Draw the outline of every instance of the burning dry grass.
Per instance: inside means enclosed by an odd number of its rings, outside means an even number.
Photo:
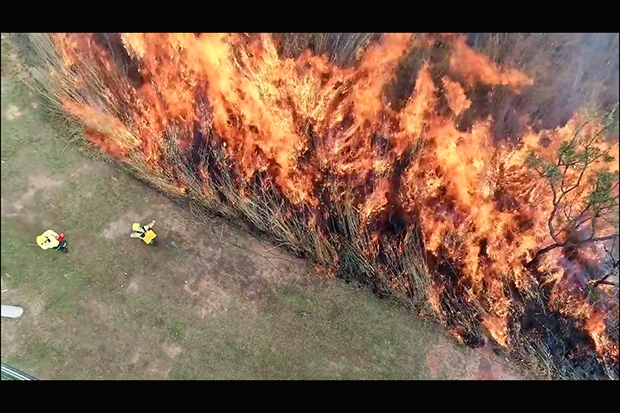
[[[576,108],[617,99],[592,86],[582,101],[572,98],[567,103],[557,98],[572,79],[570,94],[585,83],[575,81],[572,65],[536,72],[541,67],[557,64],[557,58],[529,52],[551,39],[536,35],[473,36],[489,54],[475,51],[462,35],[284,34],[279,35],[155,34],[54,35],[32,34],[28,36],[29,48],[36,60],[33,86],[84,127],[86,139],[163,191],[195,201],[206,208],[272,237],[276,244],[316,262],[319,272],[366,283],[379,295],[394,295],[423,314],[436,317],[461,341],[476,348],[488,340],[543,376],[559,378],[618,378],[618,325],[617,288],[604,286],[592,274],[601,250],[592,247],[586,255],[576,246],[612,236],[605,218],[617,211],[617,182],[606,171],[617,171],[617,159],[597,120],[582,128],[584,116]],[[593,235],[577,241],[555,219],[554,204],[570,219],[582,220]],[[595,214],[587,202],[596,191],[599,208]],[[555,170],[565,173],[561,186],[556,186]],[[570,151],[553,168],[559,150]],[[506,43],[523,50],[506,54]],[[585,158],[575,155],[577,147],[585,147]],[[586,212],[574,216],[571,206]],[[598,190],[605,184],[607,199]]]

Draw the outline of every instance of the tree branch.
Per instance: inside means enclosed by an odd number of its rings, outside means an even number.
[[[535,269],[535,268],[543,255],[555,249],[563,247],[567,245],[567,243],[554,243],[537,251],[534,256],[525,266],[531,269]],[[589,238],[585,240],[579,241],[572,244],[576,247],[597,242],[600,242],[617,238],[620,234],[616,233],[611,235],[602,237],[593,238]]]
[[[586,244],[605,241],[614,239],[619,237],[619,233],[617,233],[607,236],[594,238],[592,237],[589,238],[575,243],[576,246],[580,246]]]
[[[526,267],[532,270],[536,268],[542,256],[547,253],[557,248],[563,247],[565,245],[564,244],[556,242],[554,243],[549,245],[537,251],[534,256],[526,265]]]
[[[583,245],[617,239],[618,233],[612,235],[597,237],[597,220],[606,220],[605,214],[615,206],[616,202],[608,200],[607,181],[595,171],[596,178],[592,192],[587,202],[576,217],[572,218],[573,208],[579,204],[586,189],[592,189],[591,185],[583,185],[584,179],[593,164],[603,157],[607,155],[615,143],[602,150],[595,145],[598,139],[608,127],[603,127],[593,135],[583,140],[578,140],[580,132],[589,122],[585,122],[575,133],[569,142],[560,148],[560,152],[555,165],[545,166],[544,161],[534,159],[534,169],[550,186],[552,193],[552,208],[547,221],[548,230],[553,243],[537,251],[534,256],[526,265],[531,270],[536,269],[542,256],[558,248],[570,247],[575,249]],[[591,233],[587,239],[577,241],[574,236],[574,231],[587,222],[591,222]],[[575,180],[571,179],[572,185],[565,181],[574,173],[568,169],[573,169],[577,176]],[[567,220],[565,225],[557,221],[558,214],[563,215]],[[577,199],[567,195],[577,189]],[[607,277],[603,277],[598,284],[605,283]],[[559,237],[562,232],[568,233],[567,237]],[[612,193],[617,186],[617,182],[611,188]],[[562,229],[556,230],[555,225],[560,225]],[[556,176],[561,173],[561,177]]]
[[[610,272],[598,280],[592,281],[593,280],[590,281],[592,289],[596,288],[597,287],[602,284],[607,285],[615,286],[618,285],[614,283],[606,280],[614,274]]]
[[[617,286],[617,284],[609,281],[602,281],[598,282],[592,287],[595,288],[599,285],[604,285]]]

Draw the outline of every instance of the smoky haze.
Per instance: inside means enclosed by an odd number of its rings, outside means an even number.
[[[550,123],[563,123],[561,118],[569,117],[577,109],[584,106],[608,109],[619,100],[619,33],[587,33],[501,34],[475,33],[468,35],[469,44],[488,55],[499,63],[509,64],[535,77],[534,93],[538,95],[533,102],[539,102],[543,108],[537,110],[544,113]]]

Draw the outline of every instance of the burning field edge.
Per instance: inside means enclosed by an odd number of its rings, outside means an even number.
[[[377,37],[371,34],[339,39],[342,44],[334,46],[330,36],[306,39],[302,35],[279,38],[279,51],[268,38],[245,39],[221,40],[205,41],[213,51],[193,67],[188,56],[198,40],[182,38],[174,51],[167,50],[153,38],[74,36],[31,34],[14,37],[32,73],[30,85],[48,99],[51,113],[81,142],[96,145],[109,159],[153,187],[271,240],[276,245],[315,263],[317,273],[367,285],[380,297],[392,297],[422,316],[438,320],[459,342],[474,348],[490,343],[498,353],[509,357],[539,377],[558,379],[619,379],[617,308],[587,303],[592,293],[562,288],[566,301],[583,300],[581,314],[556,307],[562,277],[546,268],[547,263],[513,271],[513,278],[499,274],[506,270],[493,252],[491,231],[477,238],[470,238],[469,232],[481,233],[483,203],[470,219],[458,203],[477,196],[459,193],[459,186],[470,182],[445,183],[429,190],[433,180],[447,179],[448,166],[469,177],[470,171],[459,170],[458,162],[431,171],[415,164],[426,161],[430,141],[446,153],[455,149],[433,137],[433,132],[462,143],[465,134],[500,134],[494,125],[460,116],[460,123],[470,123],[460,135],[440,120],[424,120],[441,109],[428,109],[435,101],[435,75],[427,62],[450,61],[445,71],[459,72],[461,84],[486,83],[499,88],[492,100],[533,82],[519,71],[501,71],[456,39],[446,39],[451,55],[429,37]],[[516,215],[514,226],[528,237],[538,219],[519,215],[535,192],[546,188],[544,181],[522,197],[506,188],[500,203],[518,205],[485,215]],[[455,81],[442,77],[445,96],[439,103],[461,114],[476,104],[475,93],[491,94],[491,89],[473,85],[466,96]],[[496,249],[509,247],[522,254],[506,264],[516,266],[549,241],[549,234],[531,233],[530,241],[515,245],[513,235],[503,235]],[[277,93],[271,86],[290,94],[254,117],[242,111],[244,103]],[[540,134],[521,126],[523,140],[548,136],[560,140],[574,132],[576,123],[566,122],[568,129],[539,127]],[[275,127],[288,128],[282,117],[274,116],[269,127],[265,118],[283,108],[292,113],[294,133],[307,137],[302,148]],[[394,84],[394,99],[403,102],[378,114],[370,105],[386,106],[374,95]],[[264,79],[263,67],[298,74],[295,86],[282,79]],[[404,196],[422,199],[422,190],[409,189],[413,178],[427,182],[423,200],[408,208]],[[450,251],[475,240],[476,271],[468,267],[474,254]],[[509,152],[481,146],[477,149],[490,157],[509,158]],[[266,140],[266,133],[276,144],[235,145],[236,139]],[[301,102],[314,88],[332,96]],[[596,314],[605,316],[594,335],[587,327]],[[392,75],[396,71],[415,73],[408,85],[397,85],[405,77]],[[177,64],[164,68],[161,60],[168,52]],[[237,70],[249,79],[229,85]],[[608,299],[606,289],[595,297],[598,303]],[[333,47],[330,61],[318,55]],[[191,116],[183,111],[191,93]],[[381,127],[370,125],[376,119],[387,119]],[[333,163],[335,153],[343,160],[337,168]],[[476,71],[460,67],[465,59]],[[408,52],[418,58],[402,63]],[[496,80],[480,79],[481,73]],[[501,224],[489,218],[491,227]],[[299,52],[310,47],[315,53]],[[487,271],[488,279],[477,274]]]

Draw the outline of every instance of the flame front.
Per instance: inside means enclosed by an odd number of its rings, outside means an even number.
[[[556,130],[535,130],[524,117],[524,133],[516,139],[499,139],[494,135],[492,115],[476,118],[466,127],[460,124],[474,111],[477,86],[505,89],[505,93],[520,94],[535,81],[517,70],[499,67],[488,58],[468,47],[463,36],[449,35],[423,40],[409,34],[387,34],[367,47],[354,67],[343,68],[307,51],[295,58],[281,58],[273,36],[234,34],[121,34],[123,59],[88,34],[59,34],[54,37],[66,71],[82,95],[58,92],[66,110],[85,123],[88,139],[109,153],[123,160],[139,161],[180,193],[188,193],[187,180],[172,172],[177,167],[167,155],[171,143],[186,154],[203,147],[223,148],[239,195],[250,199],[257,177],[272,182],[282,198],[328,241],[331,204],[352,204],[356,212],[365,256],[374,262],[386,247],[404,254],[410,238],[419,231],[430,279],[426,292],[431,309],[454,332],[471,323],[447,308],[447,303],[460,303],[500,346],[510,347],[514,321],[527,311],[529,297],[542,288],[551,289],[550,305],[582,324],[598,357],[618,363],[618,343],[607,334],[605,320],[617,319],[617,308],[606,304],[612,294],[593,305],[571,279],[561,248],[545,255],[534,270],[525,266],[539,249],[553,243],[547,220],[554,210],[549,183],[525,164],[529,152],[551,161],[562,143],[570,140],[585,121],[579,114]],[[402,105],[394,105],[385,92],[396,79],[400,61],[415,53],[428,56],[417,72],[413,91]],[[193,166],[203,195],[215,196],[208,158],[192,160],[186,162]],[[395,292],[406,294],[411,290],[405,273],[392,272],[388,282]],[[428,53],[439,40],[448,46],[447,58],[438,61]],[[338,266],[341,257],[333,250],[321,264]],[[405,225],[390,231],[380,222],[393,222],[396,215]],[[580,132],[591,137],[602,125],[590,124]],[[589,173],[610,166],[595,163]],[[579,177],[567,176],[567,185]]]

